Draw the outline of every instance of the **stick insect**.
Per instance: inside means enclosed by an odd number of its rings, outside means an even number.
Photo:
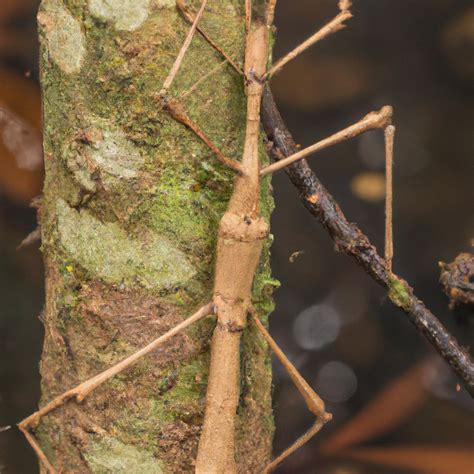
[[[103,372],[58,396],[18,425],[49,473],[56,472],[41,449],[33,434],[42,418],[71,399],[81,402],[97,387],[121,372],[194,323],[212,315],[217,319],[211,342],[211,356],[204,421],[195,465],[197,474],[237,473],[235,457],[235,421],[239,398],[239,386],[240,366],[239,355],[242,332],[248,323],[254,324],[286,370],[304,399],[309,411],[317,418],[309,430],[264,468],[265,473],[272,471],[285,459],[314,436],[331,418],[323,402],[292,364],[257,317],[251,303],[251,289],[264,242],[269,232],[269,226],[260,213],[260,184],[263,177],[320,150],[374,129],[385,130],[387,174],[386,225],[386,258],[389,265],[393,257],[392,238],[392,209],[391,174],[394,132],[391,122],[392,109],[387,105],[377,112],[371,112],[356,123],[276,163],[263,167],[259,161],[258,149],[260,138],[260,106],[263,92],[269,80],[290,61],[314,44],[344,27],[346,21],[352,17],[349,0],[339,1],[339,14],[304,42],[271,67],[267,68],[271,30],[273,25],[276,0],[267,0],[262,12],[249,0],[245,0],[245,18],[246,40],[244,67],[240,67],[198,24],[205,11],[207,0],[202,1],[199,11],[194,15],[185,5],[183,0],[177,0],[177,6],[184,18],[191,26],[177,57],[160,91],[160,104],[176,120],[194,132],[213,152],[218,160],[235,172],[234,188],[226,211],[220,221],[217,243],[214,288],[212,300],[200,308],[191,316],[138,351]],[[226,157],[219,149],[189,117],[181,101],[171,98],[169,92],[196,31],[234,68],[244,81],[247,107],[245,142],[241,160],[237,161]]]

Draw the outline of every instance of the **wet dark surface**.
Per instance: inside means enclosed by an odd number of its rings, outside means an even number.
[[[348,28],[317,45],[293,62],[273,82],[274,95],[296,140],[304,146],[329,135],[388,103],[394,106],[397,129],[395,179],[395,271],[410,282],[416,293],[466,347],[473,343],[472,317],[464,310],[449,311],[447,298],[440,288],[438,261],[451,262],[458,253],[471,250],[474,222],[472,209],[474,101],[472,66],[474,31],[461,27],[471,2],[460,0],[405,1],[371,0],[356,2]],[[401,311],[388,302],[382,289],[346,256],[335,252],[329,236],[299,203],[295,190],[283,172],[276,172],[273,183],[277,206],[272,221],[272,263],[275,276],[283,284],[275,294],[277,308],[271,320],[271,333],[314,388],[323,396],[335,420],[278,470],[282,473],[349,473],[392,474],[420,472],[419,464],[429,448],[467,458],[459,449],[472,447],[473,404],[463,389],[457,391],[457,378],[435,357],[419,379],[406,379],[399,396],[380,404],[380,417],[399,412],[393,425],[359,442],[380,451],[409,445],[415,454],[399,453],[394,461],[386,455],[379,465],[354,456],[357,441],[327,457],[319,453],[320,447],[397,378],[434,354]],[[13,424],[33,411],[39,395],[38,363],[43,329],[38,319],[43,297],[41,258],[36,246],[15,252],[18,242],[35,227],[34,212],[22,201],[15,201],[0,189],[0,427]],[[340,204],[349,219],[356,222],[379,249],[383,251],[383,200],[367,201],[351,190],[355,177],[367,172],[384,173],[382,132],[371,133],[322,152],[310,159],[311,167]],[[336,1],[281,1],[277,11],[278,39],[274,55],[277,59],[336,14]],[[312,418],[279,364],[275,363],[274,400],[277,429],[274,452],[279,453],[312,423]],[[35,456],[15,428],[0,433],[0,473],[37,473]],[[11,54],[0,48],[2,66],[21,73],[29,69],[35,81],[34,44],[21,54]],[[22,13],[9,27],[29,39],[33,38],[33,14]],[[437,471],[425,464],[424,472],[465,473],[446,453],[437,460]],[[408,399],[417,391],[424,394],[407,410],[396,401]],[[292,262],[288,258],[295,251],[304,251]],[[357,429],[361,433],[369,424],[365,420]]]

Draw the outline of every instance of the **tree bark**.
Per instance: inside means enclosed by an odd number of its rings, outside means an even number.
[[[189,28],[175,9],[174,0],[43,0],[38,16],[41,44],[41,75],[44,115],[44,145],[46,173],[42,214],[42,245],[46,269],[45,341],[41,366],[43,403],[101,371],[173,327],[211,299],[217,227],[231,193],[234,173],[224,168],[192,132],[176,122],[159,107],[159,91]],[[80,405],[69,402],[42,421],[37,434],[46,455],[60,472],[192,472],[203,418],[210,338],[215,321],[211,319],[196,324],[147,358],[99,388]],[[214,70],[223,60],[199,36],[195,37],[171,92],[174,96],[193,88],[183,100],[190,116],[228,157],[241,159],[246,107],[242,80],[227,63]],[[251,326],[244,334],[241,355],[241,389],[238,413],[236,455],[239,472],[257,472],[269,460],[274,426],[271,410],[271,369],[267,347]],[[244,52],[243,2],[213,0],[201,23],[233,58],[242,63]],[[263,318],[272,310],[271,292],[276,284],[269,272],[267,241],[253,291],[253,303]],[[262,213],[268,220],[273,204],[267,186],[261,196]]]

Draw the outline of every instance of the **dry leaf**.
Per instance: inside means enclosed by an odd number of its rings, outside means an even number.
[[[24,120],[18,116],[0,102],[0,140],[16,161],[18,168],[25,170],[32,170],[39,169],[42,164],[42,147],[41,134]]]
[[[41,115],[39,88],[31,81],[18,74],[9,71],[5,69],[0,69],[0,192],[20,204],[28,204],[30,200],[41,192],[42,181],[40,119]]]

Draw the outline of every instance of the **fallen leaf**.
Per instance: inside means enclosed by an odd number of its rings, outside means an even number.
[[[42,144],[41,135],[38,130],[34,128],[8,108],[4,106],[0,103],[0,139],[5,147],[14,157],[18,168],[26,170],[32,170],[39,169],[42,164]]]
[[[19,204],[27,205],[30,200],[41,192],[42,183],[41,146],[41,110],[39,90],[38,86],[21,75],[5,69],[0,69],[0,192]]]

